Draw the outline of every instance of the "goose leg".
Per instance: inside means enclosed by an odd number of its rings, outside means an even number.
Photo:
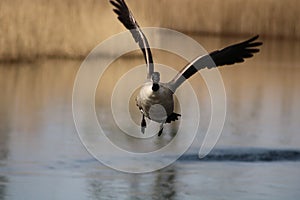
[[[160,124],[160,129],[158,133],[158,137],[159,136],[162,134],[163,130],[163,123]]]
[[[146,124],[145,116],[143,114],[141,124],[141,131],[144,135],[145,132]]]

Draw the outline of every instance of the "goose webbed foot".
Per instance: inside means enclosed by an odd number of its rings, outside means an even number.
[[[146,122],[144,114],[142,117],[141,126],[141,131],[144,135],[146,127]]]

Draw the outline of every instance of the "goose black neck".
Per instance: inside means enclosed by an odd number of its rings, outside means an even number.
[[[153,91],[155,92],[159,90],[159,84],[157,83],[153,83],[152,88]]]

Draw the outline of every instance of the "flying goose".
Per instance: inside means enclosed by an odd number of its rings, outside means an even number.
[[[145,117],[157,122],[160,123],[160,129],[158,133],[159,137],[163,131],[163,123],[170,123],[178,119],[181,115],[173,112],[174,108],[174,102],[173,95],[178,87],[187,79],[197,72],[199,70],[206,68],[210,68],[244,62],[244,59],[253,57],[253,54],[259,52],[258,46],[262,45],[262,42],[256,42],[259,36],[258,35],[240,43],[235,44],[219,50],[214,51],[206,55],[197,57],[190,63],[185,66],[172,80],[167,83],[160,82],[160,73],[154,71],[154,65],[151,50],[148,41],[128,7],[124,0],[110,0],[110,2],[114,7],[113,11],[117,14],[119,20],[131,33],[135,41],[139,46],[143,53],[147,69],[147,80],[141,88],[136,98],[136,104],[141,112],[142,116],[141,125],[141,132],[144,133],[146,126],[146,122]]]

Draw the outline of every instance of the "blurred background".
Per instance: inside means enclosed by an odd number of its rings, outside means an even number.
[[[160,27],[169,28],[185,33],[200,43],[208,52],[248,38],[257,34],[261,36],[259,40],[264,42],[260,53],[242,64],[220,68],[227,95],[227,116],[222,134],[213,152],[204,160],[197,159],[197,152],[208,126],[210,118],[210,97],[204,81],[201,76],[194,76],[190,81],[200,102],[201,118],[198,135],[193,145],[183,157],[170,166],[157,172],[135,175],[118,172],[99,163],[87,152],[78,137],[72,117],[72,90],[76,75],[83,60],[95,46],[115,34],[125,30],[112,11],[112,7],[107,0],[0,0],[0,200],[17,199],[186,199],[299,199],[300,195],[300,120],[300,71],[299,60],[300,45],[299,0],[253,0],[126,0],[141,27]],[[141,53],[137,51],[118,58],[105,73],[99,84],[96,95],[96,107],[98,119],[111,122],[111,117],[107,111],[110,107],[110,100],[105,97],[111,95],[114,86],[121,76],[133,67],[145,63]],[[153,50],[155,62],[168,65],[179,71],[187,62],[178,56],[163,51]],[[176,133],[173,127],[166,127],[166,132],[163,137],[151,139],[147,147],[166,145]],[[106,126],[112,139],[118,140],[119,130],[111,126]],[[134,105],[129,105],[134,117],[140,117]],[[103,54],[97,59],[108,59]],[[137,145],[129,141],[127,145]]]
[[[114,14],[111,10],[111,5],[105,0],[89,0],[83,1],[75,0],[29,0],[25,1],[19,0],[2,0],[0,4],[0,18],[1,22],[0,31],[0,60],[32,59],[38,56],[47,57],[85,57],[90,50],[97,44],[112,35],[124,30],[121,24],[117,22]],[[295,0],[280,1],[270,0],[228,0],[224,1],[216,0],[203,0],[199,1],[193,0],[184,1],[178,0],[155,0],[151,1],[139,0],[129,0],[128,3],[133,11],[141,26],[160,27],[170,28],[187,33],[191,33],[213,35],[247,35],[258,34],[274,38],[296,39],[300,39],[299,10],[299,1]]]

